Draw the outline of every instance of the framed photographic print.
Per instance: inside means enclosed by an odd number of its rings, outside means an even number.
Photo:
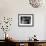
[[[34,15],[32,14],[18,14],[18,26],[21,27],[29,27],[34,26]]]

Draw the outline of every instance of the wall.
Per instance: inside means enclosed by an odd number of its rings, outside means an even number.
[[[0,18],[5,16],[8,17],[12,17],[13,18],[12,22],[13,20],[12,25],[10,31],[7,32],[9,33],[18,40],[26,40],[30,38],[28,37],[32,37],[35,33],[37,35],[37,39],[42,40],[46,40],[46,36],[44,35],[46,35],[45,31],[46,33],[45,29],[46,30],[45,26],[46,28],[46,19],[45,21],[46,13],[46,7],[45,9],[46,6],[41,7],[39,8],[35,8],[31,7],[28,0],[0,0]],[[34,14],[34,27],[18,27],[18,14]],[[1,33],[5,34],[2,32],[4,31],[0,31],[0,35],[2,35]],[[0,36],[0,39],[5,39],[1,36]]]

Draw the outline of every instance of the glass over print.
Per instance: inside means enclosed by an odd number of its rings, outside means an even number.
[[[33,14],[18,14],[18,26],[24,26],[28,27],[29,26],[33,26],[34,21],[33,18],[34,20]]]

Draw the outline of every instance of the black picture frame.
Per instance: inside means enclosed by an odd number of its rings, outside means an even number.
[[[18,26],[21,27],[33,27],[34,25],[34,14],[18,14]]]

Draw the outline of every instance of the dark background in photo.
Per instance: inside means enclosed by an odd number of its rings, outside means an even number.
[[[29,16],[21,16],[20,21],[21,19],[21,24],[30,24],[31,22],[31,17]]]

